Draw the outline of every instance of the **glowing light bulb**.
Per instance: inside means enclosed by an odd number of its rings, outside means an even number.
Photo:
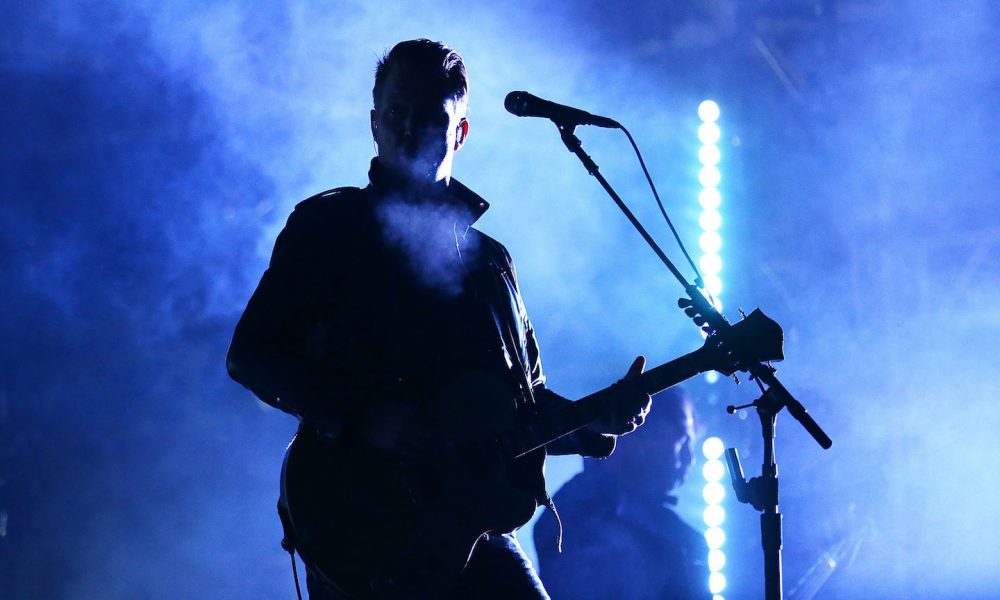
[[[707,504],[720,504],[725,497],[725,489],[719,481],[706,483],[706,484],[703,490],[703,498]]]
[[[699,237],[699,246],[702,251],[707,254],[712,253],[718,253],[722,246],[722,239],[719,233],[715,231],[706,231]]]
[[[714,122],[720,117],[720,109],[717,103],[711,100],[705,100],[699,104],[697,111],[700,119],[706,122]]]
[[[708,564],[711,572],[719,572],[726,564],[726,554],[719,549],[709,550],[708,559]]]
[[[717,275],[722,269],[722,261],[718,254],[712,253],[707,253],[702,256],[699,261],[699,265],[702,273],[709,275]]]
[[[726,586],[726,578],[722,573],[714,572],[709,575],[709,589],[712,594],[717,594],[723,591]]]
[[[708,527],[719,527],[725,518],[725,510],[720,504],[713,504],[706,507],[703,513],[703,520]]]
[[[721,130],[714,122],[705,122],[700,125],[697,132],[698,137],[702,144],[716,144],[721,137]]]
[[[699,217],[699,224],[704,231],[716,231],[721,227],[722,219],[721,214],[719,211],[712,209],[707,209],[702,211]]]
[[[717,275],[705,275],[703,278],[706,290],[714,296],[720,295],[723,288],[722,281]]]
[[[701,168],[699,172],[699,181],[704,188],[714,188],[718,186],[721,180],[721,173],[717,167],[710,165],[706,165]]]
[[[702,470],[705,480],[711,482],[719,481],[722,477],[724,473],[724,467],[720,460],[713,459],[706,462],[704,465]]]
[[[721,203],[721,195],[718,189],[714,188],[703,188],[699,194],[699,203],[703,209],[717,209]]]
[[[718,460],[723,455],[725,448],[721,439],[713,436],[705,439],[702,446],[702,452],[706,459],[713,460]]]
[[[718,164],[721,158],[721,154],[718,146],[711,144],[706,144],[701,147],[698,154],[699,160],[703,165],[709,165],[713,166]]]
[[[706,542],[710,550],[711,549],[718,549],[723,546],[726,538],[725,533],[721,528],[713,527],[706,530],[705,534]]]

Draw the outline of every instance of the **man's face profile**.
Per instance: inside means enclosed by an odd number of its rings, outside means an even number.
[[[434,182],[450,178],[454,153],[464,142],[468,129],[465,100],[458,101],[444,89],[443,81],[407,70],[403,65],[391,67],[378,96],[372,114],[372,133],[378,148],[379,162],[383,167],[397,175],[413,181]]]

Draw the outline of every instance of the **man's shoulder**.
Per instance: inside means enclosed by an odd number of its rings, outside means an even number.
[[[507,265],[508,267],[513,264],[513,260],[505,245],[495,238],[474,227],[469,227],[469,235],[476,238],[478,246],[486,250],[490,256]]]
[[[366,189],[349,186],[345,186],[331,189],[315,194],[296,204],[294,208],[294,213],[303,214],[315,214],[332,211],[339,211],[357,209],[366,198]]]

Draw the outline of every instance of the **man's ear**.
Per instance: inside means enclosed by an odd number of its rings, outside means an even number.
[[[454,150],[457,151],[462,147],[468,135],[469,129],[469,123],[466,118],[462,118],[456,129],[456,136]]]
[[[376,138],[377,127],[376,122],[376,112],[373,108],[370,112],[370,122],[372,135],[373,139]]]

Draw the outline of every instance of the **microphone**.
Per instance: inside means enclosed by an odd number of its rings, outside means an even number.
[[[523,91],[512,91],[505,98],[504,105],[507,111],[516,116],[523,117],[537,117],[548,118],[561,127],[574,127],[578,125],[590,125],[608,128],[621,128],[620,124],[613,119],[589,113],[583,110],[545,100]]]

